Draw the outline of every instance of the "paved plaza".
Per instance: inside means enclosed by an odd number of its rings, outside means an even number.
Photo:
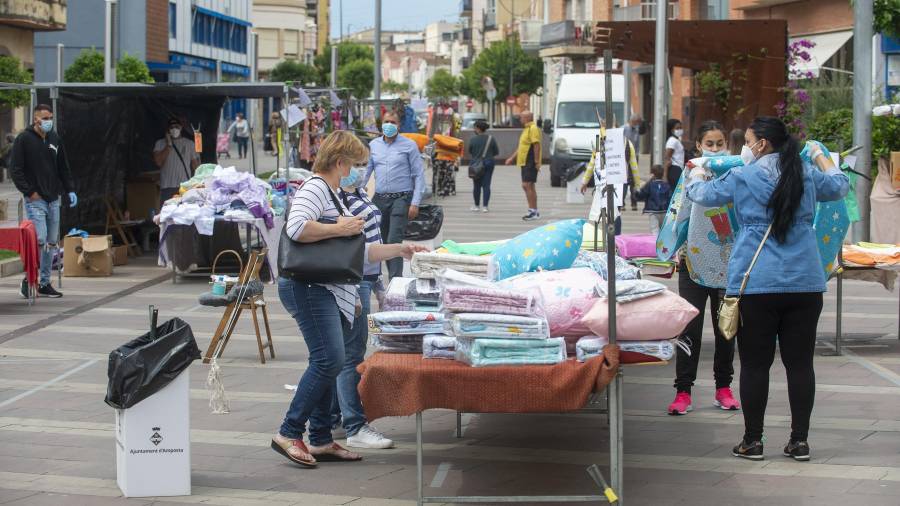
[[[295,384],[306,365],[306,350],[293,321],[280,304],[273,284],[266,287],[276,358],[260,366],[250,319],[241,322],[220,364],[232,412],[211,415],[205,383],[208,367],[197,361],[191,366],[192,496],[157,499],[123,499],[116,485],[114,411],[104,403],[107,356],[112,349],[147,331],[147,304],[158,306],[161,320],[179,316],[191,324],[201,350],[205,350],[223,310],[199,306],[196,297],[209,288],[202,280],[171,281],[170,272],[157,266],[155,257],[147,256],[117,269],[109,278],[63,278],[64,299],[40,299],[30,308],[18,295],[18,275],[0,280],[0,505],[103,505],[107,504],[320,505],[386,506],[416,503],[415,417],[380,419],[373,424],[398,443],[396,449],[363,451],[365,459],[358,463],[325,463],[310,471],[293,466],[269,448],[269,441],[281,421],[292,394],[284,386]],[[845,281],[843,324],[849,345],[841,357],[832,356],[836,302],[832,280],[820,322],[816,361],[817,393],[810,437],[813,460],[802,464],[781,457],[790,422],[784,371],[778,359],[773,367],[767,420],[766,461],[752,462],[731,458],[731,448],[743,434],[742,414],[713,408],[712,343],[708,317],[693,413],[673,418],[663,411],[673,396],[674,365],[625,367],[625,501],[631,505],[900,505],[900,342],[898,338],[898,294],[873,283]],[[608,476],[608,428],[605,416],[593,414],[503,415],[463,415],[463,438],[455,438],[455,413],[437,409],[424,413],[426,495],[597,494],[584,468],[596,462]],[[458,196],[437,200],[446,209],[442,238],[467,241],[507,238],[537,225],[520,220],[526,206],[514,167],[496,168],[490,214],[470,214],[470,181],[460,171]],[[587,215],[588,204],[565,204],[565,189],[550,188],[545,169],[538,184],[542,222]],[[645,232],[648,222],[640,213],[627,210],[623,219],[625,232]],[[664,281],[675,290],[677,279]]]

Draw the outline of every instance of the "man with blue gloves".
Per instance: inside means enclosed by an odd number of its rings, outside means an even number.
[[[53,111],[48,105],[40,104],[34,108],[33,125],[18,135],[12,148],[9,171],[16,187],[24,195],[24,206],[27,218],[34,223],[41,252],[38,295],[45,297],[57,298],[63,296],[50,285],[50,277],[54,251],[59,240],[60,214],[60,196],[67,192],[70,208],[78,203],[67,158],[60,137],[53,128]],[[22,280],[21,291],[24,298],[28,296],[28,280]]]

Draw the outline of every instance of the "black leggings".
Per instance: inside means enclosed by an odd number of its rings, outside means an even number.
[[[699,310],[699,314],[688,324],[683,335],[690,343],[690,356],[679,347],[676,351],[676,377],[674,386],[678,392],[685,392],[689,394],[696,378],[701,347],[706,304],[709,300],[710,312],[714,331],[715,345],[713,369],[716,389],[730,387],[734,373],[733,363],[734,353],[734,341],[725,339],[718,329],[718,321],[719,289],[702,286],[691,280],[685,263],[683,260],[679,267],[679,278],[678,283],[679,295]]]
[[[787,377],[788,395],[791,411],[791,441],[806,441],[815,394],[815,377],[813,363],[817,326],[823,303],[822,292],[808,293],[784,293],[744,295],[739,303],[742,322],[737,335],[741,363],[740,382],[740,394],[745,422],[744,441],[749,442],[761,440],[769,387],[769,371],[773,362],[777,340]]]
[[[487,208],[488,207],[491,194],[491,182],[494,169],[494,160],[484,160],[484,171],[481,178],[473,180],[473,194],[475,206],[480,206],[483,199],[483,206]]]

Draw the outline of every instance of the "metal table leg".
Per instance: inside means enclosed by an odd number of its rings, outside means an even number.
[[[841,349],[842,339],[842,293],[843,271],[841,267],[837,276],[836,305],[836,330],[834,348],[835,346],[835,355],[840,356],[842,353]]]
[[[461,426],[462,422],[461,418],[462,414],[461,412],[457,411],[456,414],[456,438],[462,438],[462,431]]]
[[[417,478],[417,506],[423,506],[423,452],[422,429],[422,412],[416,412],[416,456],[417,470],[416,474]]]
[[[610,429],[610,485],[619,496],[618,504],[622,505],[624,492],[623,435],[622,419],[623,397],[623,373],[620,367],[610,387],[609,411]]]

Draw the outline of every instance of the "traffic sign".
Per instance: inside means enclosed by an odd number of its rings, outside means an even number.
[[[506,99],[506,104],[509,106],[514,106],[516,102],[516,98],[513,96],[508,96]]]
[[[468,99],[466,103],[466,107],[471,110],[474,106],[474,102],[472,99]]]
[[[492,87],[486,90],[486,96],[489,101],[491,101],[495,100],[497,93],[496,89]]]

